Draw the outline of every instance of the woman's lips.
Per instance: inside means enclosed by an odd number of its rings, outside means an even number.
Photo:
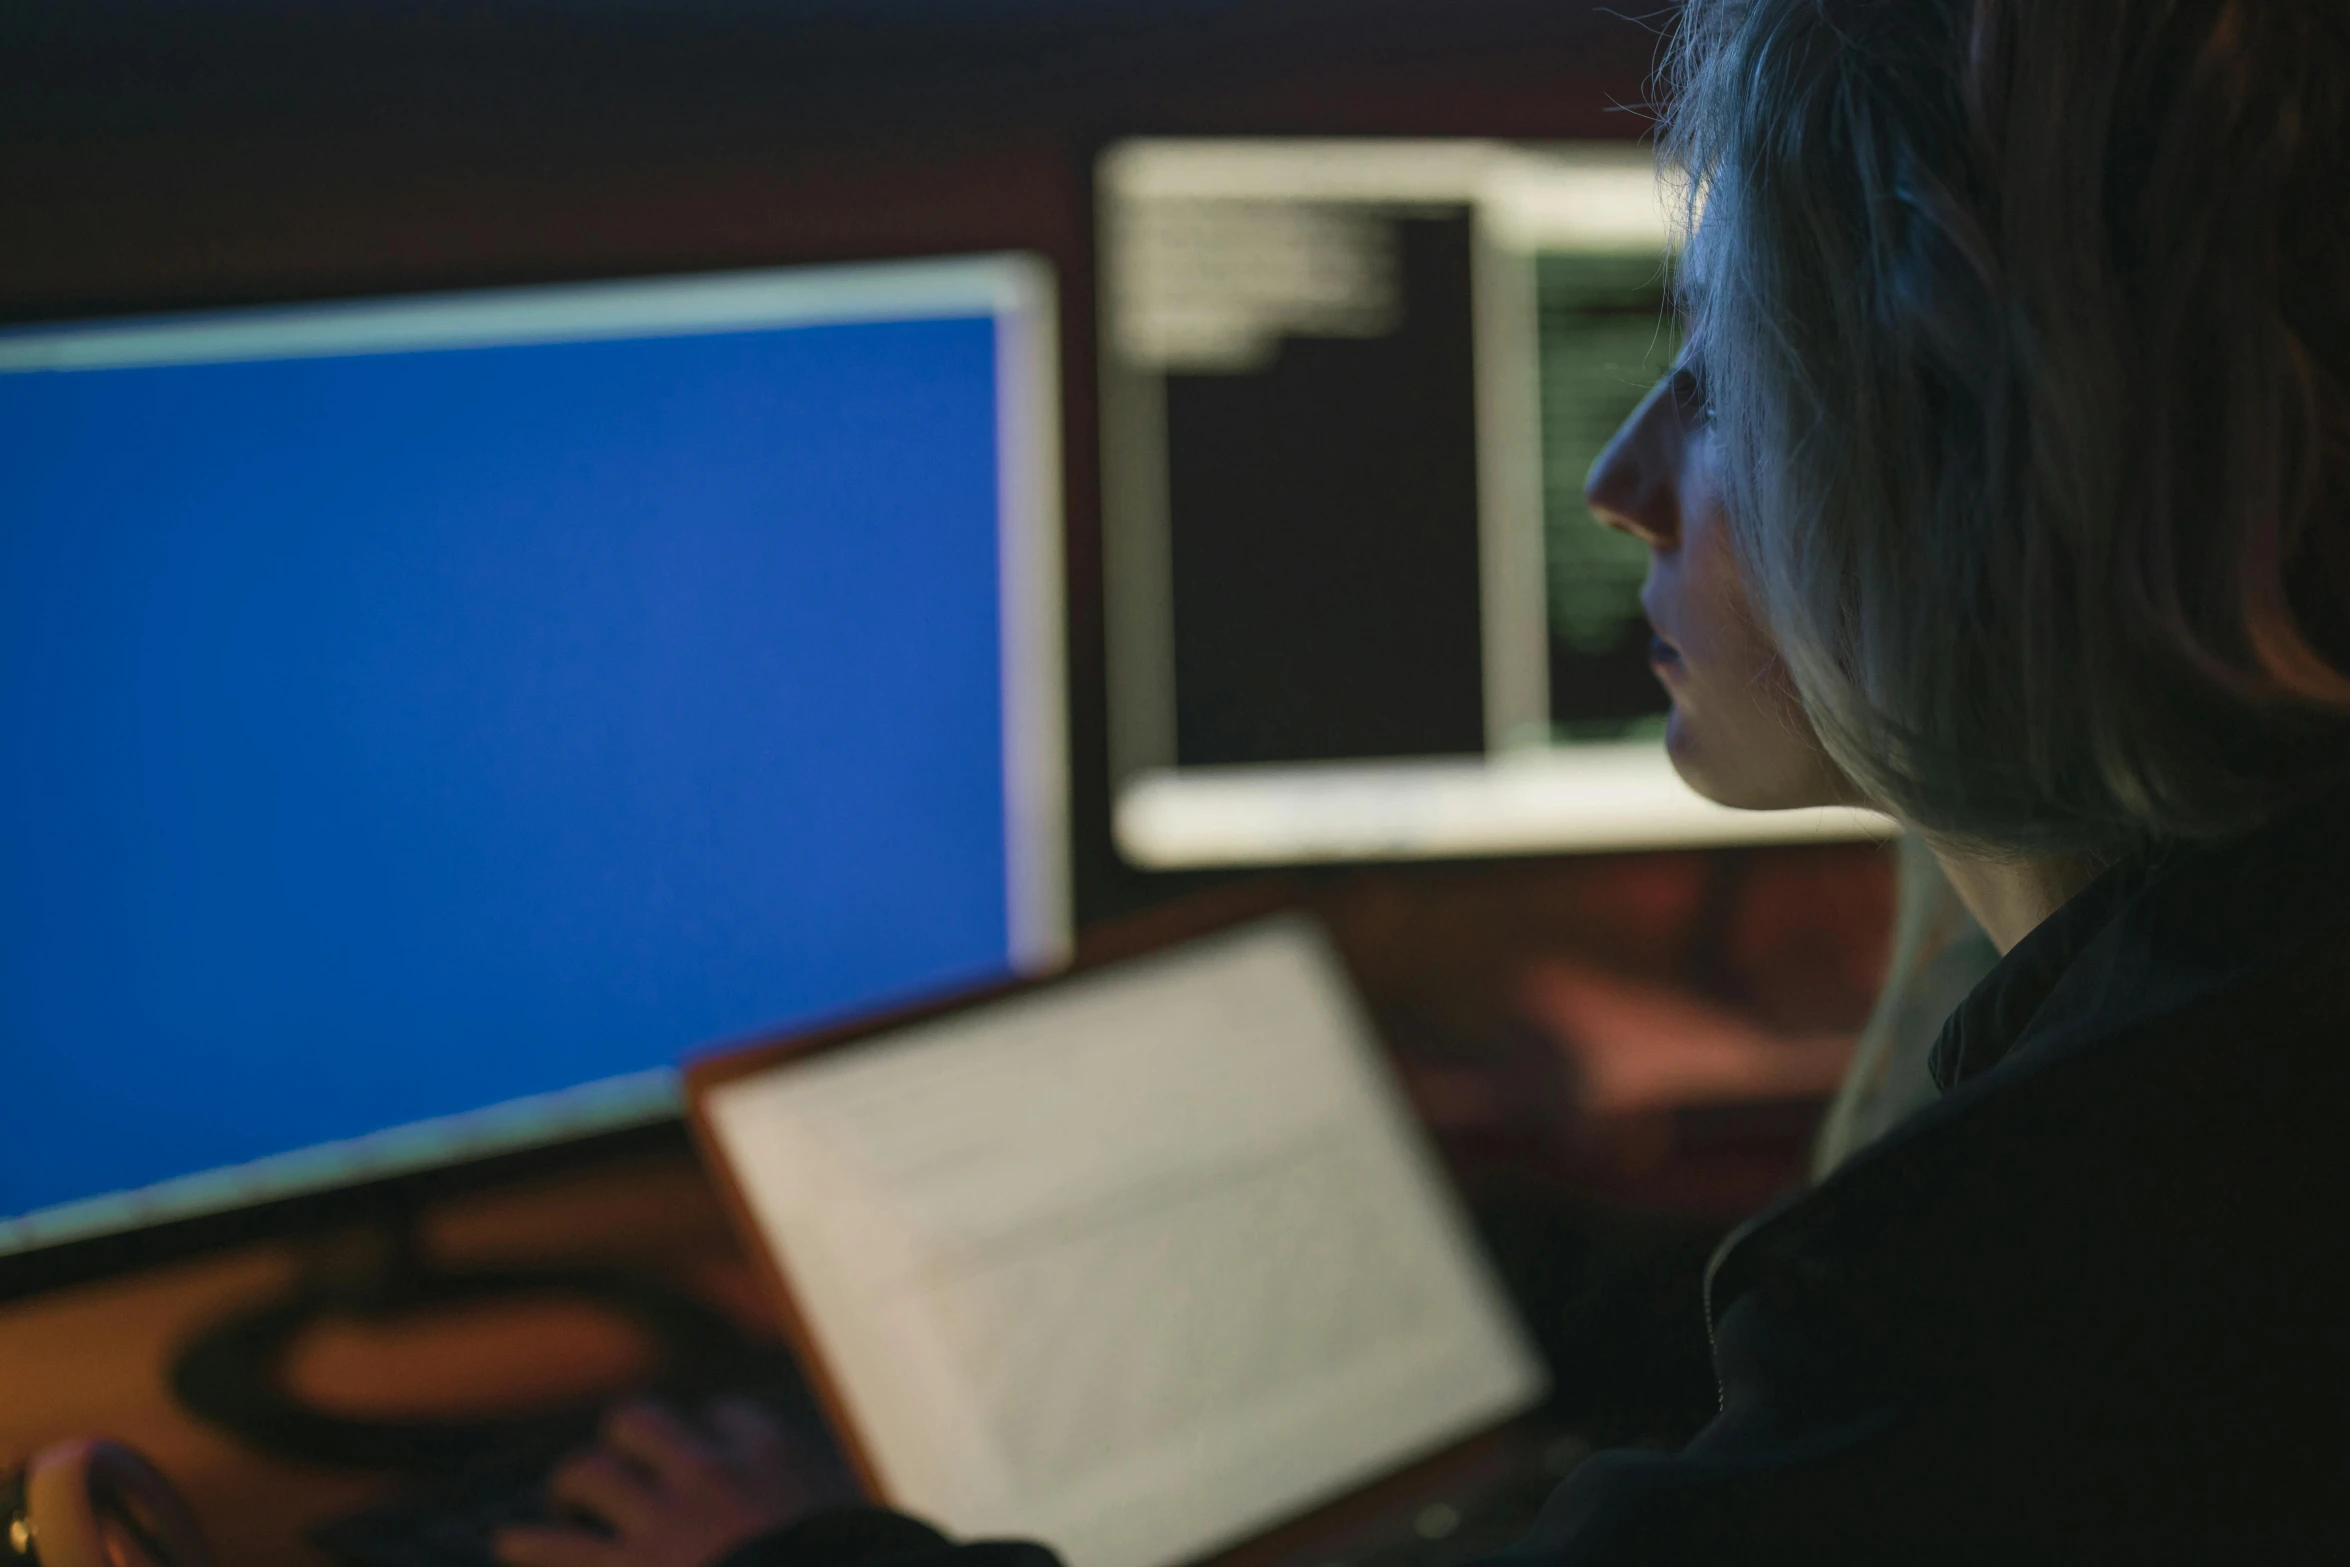
[[[1649,664],[1653,672],[1661,679],[1669,682],[1678,679],[1683,672],[1683,662],[1679,649],[1660,635],[1651,639],[1649,654]]]

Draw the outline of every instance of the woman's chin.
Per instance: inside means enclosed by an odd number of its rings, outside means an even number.
[[[1667,756],[1675,772],[1693,792],[1718,804],[1739,806],[1740,800],[1725,797],[1724,781],[1719,777],[1699,726],[1693,723],[1677,702],[1668,714],[1664,739]]]
[[[1784,724],[1774,721],[1753,726],[1754,733],[1732,736],[1715,735],[1676,703],[1667,721],[1665,740],[1667,755],[1677,774],[1696,794],[1727,808],[1762,811],[1801,809],[1843,803],[1846,793],[1837,787],[1835,771],[1814,745],[1807,745]]]

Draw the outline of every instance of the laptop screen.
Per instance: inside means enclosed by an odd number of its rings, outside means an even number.
[[[1285,916],[719,1084],[702,1109],[884,1499],[962,1536],[1026,1536],[1051,1542],[1073,1567],[1166,1567],[1232,1543],[1526,1409],[1546,1392],[1545,1376],[1492,1279],[1453,1196],[1376,1050],[1370,1027],[1328,942],[1307,920]]]

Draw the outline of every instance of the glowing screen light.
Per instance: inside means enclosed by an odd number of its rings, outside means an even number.
[[[681,1052],[903,992],[1048,961],[1062,943],[1048,281],[1034,262],[990,259],[528,290],[0,335],[0,1048],[19,1113],[0,1151],[0,1222],[1,1250],[668,1112]]]

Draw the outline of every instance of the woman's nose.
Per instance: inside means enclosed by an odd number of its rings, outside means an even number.
[[[1680,453],[1677,411],[1665,385],[1660,385],[1626,418],[1592,468],[1585,485],[1585,501],[1601,523],[1629,534],[1656,551],[1674,548],[1680,537],[1679,502],[1676,480]]]

